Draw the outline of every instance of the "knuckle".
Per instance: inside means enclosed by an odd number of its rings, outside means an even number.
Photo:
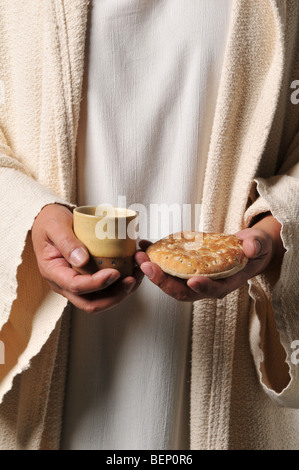
[[[69,234],[65,234],[61,237],[60,242],[60,246],[61,250],[65,253],[69,253],[70,254],[73,248],[73,239]]]
[[[44,268],[41,264],[38,264],[39,274],[40,272],[41,277],[47,281],[50,281],[50,277],[48,271],[45,269]]]
[[[59,286],[55,283],[49,280],[47,280],[47,282],[50,287],[54,292],[59,293],[61,292],[61,290]]]
[[[189,295],[185,290],[175,289],[171,288],[166,282],[165,285],[163,287],[159,286],[166,294],[174,298],[175,300],[184,302],[190,300],[190,296]]]
[[[69,300],[67,293],[56,283],[52,281],[47,281],[48,284],[53,292],[54,292],[61,295]]]
[[[181,292],[179,292],[174,294],[174,298],[178,301],[180,301],[185,302],[190,300],[189,295],[187,293]]]
[[[170,290],[169,287],[167,280],[168,279],[164,276],[162,277],[157,279],[156,281],[156,285],[162,290],[167,293],[169,293]]]
[[[100,312],[100,307],[90,302],[89,302],[83,305],[83,309],[87,314],[92,315],[96,314],[96,313]]]
[[[40,273],[42,278],[50,284],[53,285],[55,285],[58,289],[59,285],[55,282],[55,278],[52,273],[52,272],[47,269],[43,268],[40,268]]]
[[[78,285],[73,282],[69,285],[68,289],[70,292],[71,293],[75,295],[79,295],[81,293],[80,288]]]
[[[173,285],[171,280],[166,276],[164,278],[164,276],[162,277],[156,281],[156,285],[165,293],[170,296],[174,298],[175,300],[184,302],[189,301],[190,301],[190,295],[186,290],[185,288],[181,288]]]

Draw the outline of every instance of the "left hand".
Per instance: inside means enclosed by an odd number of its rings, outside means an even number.
[[[195,276],[186,281],[164,273],[160,267],[156,264],[151,262],[144,251],[137,252],[135,258],[137,263],[145,275],[164,292],[179,301],[188,301],[192,302],[206,298],[217,298],[221,299],[231,292],[239,288],[249,279],[261,273],[272,264],[280,264],[283,256],[284,250],[280,236],[280,230],[281,226],[277,220],[271,215],[264,218],[251,228],[240,231],[236,235],[243,240],[243,249],[245,254],[249,260],[245,268],[229,278],[214,280],[201,276]],[[140,245],[141,250],[145,250],[149,246],[150,242],[141,240]]]

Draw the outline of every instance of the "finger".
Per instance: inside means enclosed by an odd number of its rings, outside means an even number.
[[[79,274],[71,268],[63,258],[58,258],[47,264],[47,272],[45,276],[48,281],[56,284],[60,289],[80,295],[101,290],[106,288],[119,279],[120,275],[119,271],[111,268],[104,269],[92,274]]]
[[[249,259],[245,267],[240,271],[232,276],[224,279],[214,280],[207,278],[194,276],[187,283],[191,289],[200,294],[208,297],[223,298],[224,296],[240,287],[251,278],[263,271],[272,250],[272,243],[271,239],[266,232],[258,229],[249,228],[235,234],[244,241],[242,244],[245,255]]]
[[[271,240],[264,231],[256,229],[246,229],[238,233],[237,236],[242,239],[243,243],[242,244],[243,249],[245,254],[249,259],[258,258],[265,256],[271,251],[272,247]]]
[[[187,284],[190,289],[206,298],[223,298],[228,292],[228,288],[227,283],[223,280],[219,280],[215,281],[209,278],[202,276],[194,276],[187,281]]]
[[[144,277],[144,274],[138,266],[137,265],[134,269],[132,276],[135,280],[136,282],[132,289],[132,290],[128,291],[131,293],[136,291],[140,285]]]
[[[191,278],[187,281],[187,285],[195,292],[206,298],[215,298],[222,299],[231,292],[241,287],[252,276],[251,272],[251,268],[247,269],[253,261],[249,261],[244,269],[233,275],[227,278],[215,280],[207,277],[201,276],[195,276]]]
[[[144,262],[140,267],[146,276],[164,292],[168,295],[173,296],[176,300],[185,301],[192,301],[199,300],[200,296],[190,289],[184,280],[169,275],[163,272],[159,266],[154,263],[148,262]]]
[[[137,251],[135,254],[135,260],[139,267],[141,264],[145,262],[149,262],[150,260],[148,256],[145,252],[147,248],[153,243],[147,240],[140,240],[139,245],[141,251]]]
[[[135,260],[138,266],[142,266],[140,265],[145,262],[149,262],[150,260],[147,254],[143,251],[137,251],[135,254]]]
[[[110,309],[122,302],[134,289],[137,282],[135,278],[130,276],[104,290],[81,295],[66,290],[60,289],[58,285],[52,284],[51,286],[53,290],[66,297],[73,305],[89,314],[96,314]]]
[[[96,296],[92,297],[91,298],[91,294],[81,295],[74,294],[68,291],[61,290],[54,286],[52,287],[54,290],[68,299],[74,306],[83,311],[89,314],[94,314],[102,312],[110,309],[120,303],[125,296],[128,295],[125,291],[117,296],[107,295],[103,297],[98,292]]]
[[[246,234],[244,236],[242,245],[245,256],[250,259],[255,258],[262,252],[262,243],[260,239],[254,236],[249,236]]]
[[[61,254],[67,261],[71,265],[75,267],[82,267],[88,262],[89,258],[89,253],[87,249],[84,245],[75,235],[72,228],[72,219],[61,216],[49,221],[47,226],[47,230],[46,234],[49,239],[55,246]]]

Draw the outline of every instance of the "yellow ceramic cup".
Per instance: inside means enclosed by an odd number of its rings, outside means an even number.
[[[135,266],[134,257],[136,250],[136,235],[137,213],[130,209],[105,206],[82,206],[74,209],[73,213],[74,219],[74,232],[76,236],[87,248],[91,256],[90,262],[85,267],[76,270],[83,273],[89,272],[95,272],[100,269],[109,268],[113,268],[119,270],[122,277],[131,275]]]

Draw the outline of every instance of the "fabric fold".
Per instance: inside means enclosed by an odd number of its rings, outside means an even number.
[[[293,247],[298,246],[298,176],[295,164],[298,160],[299,107],[290,102],[291,82],[299,78],[298,0],[235,0],[232,25],[220,89],[205,181],[204,201],[207,230],[223,230],[233,232],[241,229],[245,219],[269,210],[282,224],[282,236],[286,251],[280,273],[266,273],[256,278],[249,285],[221,300],[205,300],[195,303],[192,340],[190,425],[191,449],[298,449],[298,373],[294,346],[299,338],[298,321],[298,255]],[[0,448],[58,448],[61,406],[63,399],[62,373],[56,366],[65,367],[65,360],[60,362],[62,349],[66,347],[65,337],[58,343],[66,300],[50,291],[38,272],[30,235],[33,221],[44,205],[62,200],[75,202],[75,149],[79,117],[88,0],[56,0],[52,2],[25,2],[3,0],[0,4],[0,69],[5,99],[0,102],[0,183],[1,191],[0,274],[0,340],[4,343],[6,364],[0,366],[0,423],[1,429]],[[252,181],[255,177],[259,197],[248,202]]]
[[[2,220],[7,222],[1,225],[0,264],[0,310],[1,314],[0,321],[1,332],[0,338],[4,345],[5,355],[5,364],[0,366],[0,403],[5,393],[10,389],[14,376],[28,367],[33,356],[37,354],[55,326],[67,303],[65,299],[57,294],[50,292],[46,282],[41,279],[35,259],[30,235],[30,231],[35,218],[43,207],[48,204],[55,203],[67,205],[66,201],[64,201],[51,191],[45,188],[28,176],[12,168],[0,168],[0,175],[1,197],[0,206]],[[35,316],[32,307],[31,291],[32,285],[39,294],[35,302],[37,310]],[[48,311],[48,303],[53,307]]]
[[[294,355],[294,347],[299,338],[299,323],[297,319],[299,300],[298,287],[299,283],[298,266],[299,261],[298,254],[294,248],[299,242],[299,203],[294,203],[294,195],[299,193],[299,178],[286,175],[278,175],[267,179],[256,178],[257,190],[262,198],[257,200],[259,205],[265,200],[273,216],[282,224],[281,236],[286,250],[280,271],[273,274],[266,273],[250,281],[250,292],[254,299],[256,314],[259,319],[259,324],[256,318],[252,320],[251,329],[251,345],[255,362],[263,388],[270,397],[281,406],[292,408],[299,408],[299,399],[298,395],[299,383],[299,370]],[[284,351],[283,353],[277,342],[276,350],[269,351],[267,347],[267,328],[263,327],[269,316],[275,320],[279,340]],[[259,294],[261,286],[268,295],[268,300]],[[284,386],[279,385],[282,374],[284,378]],[[288,367],[289,379],[286,383],[286,371]],[[267,364],[275,363],[275,367],[268,368]],[[290,173],[296,173],[295,167]],[[274,354],[272,358],[266,356]]]

